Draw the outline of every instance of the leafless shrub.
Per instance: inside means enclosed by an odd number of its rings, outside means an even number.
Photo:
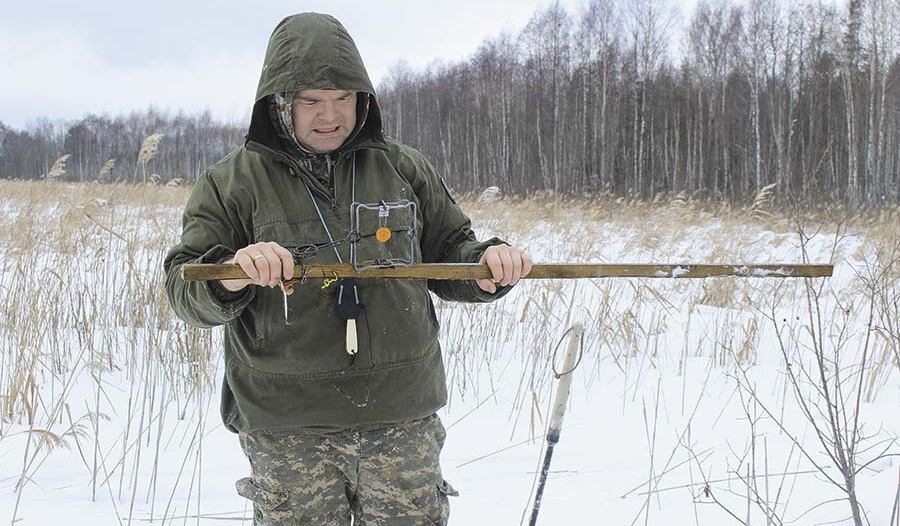
[[[838,296],[825,280],[804,279],[802,298],[806,306],[803,319],[791,320],[777,313],[778,299],[774,300],[765,314],[774,329],[783,361],[789,389],[805,423],[812,427],[817,444],[827,456],[829,464],[822,463],[800,439],[796,424],[788,421],[767,406],[758,393],[745,368],[739,367],[738,385],[790,439],[818,473],[845,495],[854,525],[861,526],[866,523],[856,487],[857,475],[868,466],[888,456],[896,456],[897,441],[866,430],[861,417],[861,404],[865,387],[872,384],[874,337],[878,334],[875,322],[879,298],[887,298],[887,304],[895,304],[897,300],[896,275],[892,279],[883,279],[895,273],[896,258],[890,258],[885,269],[883,261],[870,259],[864,272],[873,279],[862,279],[866,292],[863,305],[842,304]],[[865,335],[860,343],[850,339],[849,329],[855,317],[865,316]],[[803,261],[808,263],[808,246],[812,236],[798,223],[797,229]],[[845,236],[846,225],[838,224],[833,242],[835,248]],[[832,311],[827,310],[829,305],[836,305]]]

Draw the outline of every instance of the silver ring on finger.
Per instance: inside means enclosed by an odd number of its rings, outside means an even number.
[[[261,254],[258,254],[254,256],[253,257],[254,260],[261,258],[265,258],[265,255]]]

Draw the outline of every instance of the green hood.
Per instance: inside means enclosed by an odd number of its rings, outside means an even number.
[[[252,113],[246,142],[255,142],[276,150],[281,150],[268,110],[268,98],[278,92],[312,89],[334,89],[358,91],[369,95],[368,114],[364,125],[355,138],[354,143],[373,142],[384,144],[381,113],[375,97],[375,92],[355,43],[343,25],[332,16],[316,13],[303,13],[287,17],[276,26],[269,40]]]

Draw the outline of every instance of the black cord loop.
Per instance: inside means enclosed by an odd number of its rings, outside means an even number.
[[[566,337],[573,329],[573,327],[569,327],[560,338],[553,351],[551,363],[553,372],[556,379],[558,379],[573,372],[579,365],[582,359],[584,351],[584,332],[582,331],[579,340],[579,351],[577,359],[575,363],[568,371],[560,372],[557,370],[556,363],[556,359],[560,345],[564,341]]]

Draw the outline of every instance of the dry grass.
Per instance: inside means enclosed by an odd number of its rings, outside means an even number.
[[[115,159],[107,159],[101,167],[99,171],[97,180],[101,182],[108,182],[111,178],[112,171],[115,167],[116,162]]]
[[[65,167],[67,160],[72,156],[69,154],[65,154],[54,161],[50,169],[46,175],[46,179],[55,179],[60,177],[65,174]]]
[[[152,424],[176,410],[179,419],[201,421],[200,402],[214,389],[211,333],[183,327],[172,331],[174,320],[162,293],[161,256],[177,236],[178,222],[171,213],[183,204],[187,194],[184,189],[122,185],[74,184],[49,181],[0,183],[0,241],[3,265],[0,275],[0,291],[3,297],[3,323],[0,327],[0,439],[24,423],[29,436],[17,487],[19,496],[57,446],[75,447],[82,453],[88,478],[96,485],[107,479],[131,480],[141,467],[135,454],[143,449],[139,442],[169,438]],[[113,383],[131,386],[127,406],[122,406],[108,384],[109,376],[125,377]],[[124,434],[115,431],[121,420],[114,422],[102,415],[117,414],[127,422]],[[88,400],[71,392],[94,392]],[[75,423],[91,421],[91,427]]]
[[[85,476],[101,494],[135,496],[138,489],[156,500],[156,462],[161,448],[176,438],[190,445],[182,467],[198,469],[205,402],[216,395],[220,340],[216,332],[189,329],[173,316],[162,291],[161,259],[179,235],[181,210],[190,188],[123,184],[68,184],[50,180],[38,182],[0,182],[0,295],[0,441],[10,429],[26,429],[30,438],[19,480],[31,480],[54,448],[70,446],[83,453]],[[481,402],[491,396],[494,383],[512,370],[521,375],[510,413],[513,428],[542,433],[554,348],[564,329],[577,319],[586,325],[584,375],[587,387],[611,371],[624,377],[622,401],[636,398],[642,378],[664,367],[682,373],[691,357],[707,356],[720,368],[755,364],[767,326],[757,307],[776,296],[790,306],[802,289],[778,280],[657,280],[524,281],[510,300],[487,306],[437,302],[452,400],[473,397]],[[658,203],[628,202],[622,199],[565,199],[545,195],[526,200],[466,201],[462,204],[480,230],[503,237],[540,255],[539,262],[760,262],[760,255],[775,251],[799,262],[799,251],[791,242],[796,218],[776,212],[768,195],[747,209],[733,209],[722,203],[695,202],[682,196]],[[863,394],[871,401],[900,369],[897,333],[900,207],[852,214],[840,209],[805,210],[800,221],[821,226],[825,237],[838,221],[857,243],[839,247],[834,257],[873,263],[859,271],[853,287],[835,293],[840,302],[860,301],[878,290],[876,335]],[[135,476],[148,463],[154,466],[150,483]],[[88,400],[70,398],[74,387],[91,393]],[[110,393],[110,385],[128,385],[129,393]],[[165,491],[170,504],[177,488]],[[515,360],[525,367],[508,367]],[[110,381],[125,376],[127,383]]]
[[[137,161],[140,165],[145,165],[154,158],[158,150],[159,144],[164,136],[165,135],[157,132],[146,137],[143,142],[138,154]]]

